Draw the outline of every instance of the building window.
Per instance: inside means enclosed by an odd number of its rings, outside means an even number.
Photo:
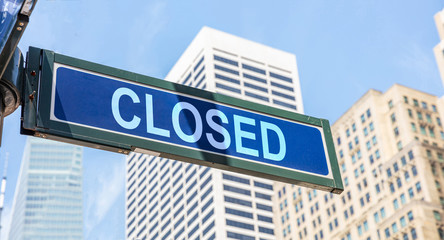
[[[408,191],[410,199],[411,198],[415,197],[414,196],[414,193],[413,188],[409,188]]]
[[[423,120],[423,116],[421,112],[417,112],[417,116],[419,120]]]
[[[417,235],[416,230],[417,229],[413,228],[411,230],[411,236],[413,240],[417,239]]]
[[[275,99],[273,99],[273,104],[279,105],[287,108],[297,110],[297,107],[295,105],[286,103]]]
[[[279,88],[293,92],[294,90],[294,88],[290,87],[277,83],[273,81],[271,81],[271,86],[279,87]],[[263,83],[266,83],[265,79],[264,81],[263,79]],[[254,77],[254,78],[256,77],[252,76],[250,77]]]
[[[389,178],[392,176],[391,170],[389,167],[386,171],[388,179]]]
[[[368,130],[366,126],[363,130],[364,136],[367,136],[368,134]]]
[[[413,152],[411,151],[409,151],[408,154],[410,160],[412,160],[414,157]]]
[[[227,232],[227,237],[230,238],[238,239],[249,240],[253,240],[257,239],[255,237],[242,234],[232,232],[228,231]],[[286,235],[285,233],[284,231],[284,235]]]
[[[420,126],[420,131],[422,135],[426,135],[426,130],[424,126]]]
[[[391,193],[394,193],[395,192],[395,188],[393,183],[390,183],[389,186]]]
[[[419,103],[417,99],[413,99],[413,102],[415,107],[419,107]]]
[[[393,102],[391,99],[388,103],[389,109],[393,108]]]
[[[417,130],[415,123],[412,122],[411,125],[412,131],[414,132],[418,131]]]
[[[384,232],[385,232],[386,239],[387,238],[391,237],[390,236],[390,229],[388,228],[386,228]]]
[[[428,108],[427,103],[423,101],[422,103],[421,101],[422,108],[427,110]]]
[[[264,83],[266,84],[267,82],[265,79],[254,76],[244,73],[243,72],[243,77],[259,82]],[[284,88],[285,86],[272,82],[271,85],[286,89],[287,88]],[[293,91],[293,88],[290,89],[292,90],[288,89],[287,90]]]
[[[236,75],[239,75],[239,72],[235,70],[230,69],[216,64],[214,65],[215,69],[223,71],[229,73]]]
[[[235,176],[223,173],[223,179],[232,181],[237,182],[248,185],[250,184],[250,180],[245,178]]]
[[[292,83],[292,79],[288,77],[283,76],[272,72],[270,72],[270,77],[271,77],[281,80],[291,83]],[[265,75],[265,72],[264,73]]]
[[[440,213],[437,211],[433,211],[434,216],[435,220],[440,222],[442,219]]]
[[[404,101],[407,105],[409,103],[408,98],[407,96],[403,96],[404,100]]]
[[[385,208],[384,207],[380,209],[380,214],[382,219],[385,218],[386,214],[385,212]]]
[[[408,171],[407,170],[404,174],[405,180],[407,182],[411,181],[410,180],[410,176]]]
[[[398,127],[395,127],[393,131],[394,131],[394,134],[396,137],[399,136],[399,131]]]
[[[396,181],[397,183],[397,187],[400,188],[402,187],[402,183],[401,178],[398,177]]]
[[[272,90],[272,94],[276,96],[277,96],[291,100],[295,100],[295,97],[290,95],[286,94],[276,91]],[[265,92],[267,92],[267,89],[265,88],[260,88],[262,89],[257,89]]]
[[[379,150],[376,150],[375,153],[376,159],[379,159],[380,157],[380,155]]]
[[[392,123],[396,122],[396,117],[395,113],[392,113],[390,119],[391,117],[391,121]]]
[[[217,88],[233,92],[239,94],[241,93],[240,89],[239,89],[232,87],[219,83],[216,82],[216,88]]]
[[[397,225],[398,224],[394,223],[392,225],[392,230],[393,234],[397,233],[398,229]]]
[[[214,60],[222,62],[238,67],[238,62],[236,61],[230,60],[226,58],[215,55],[214,56]]]
[[[407,164],[405,156],[402,156],[401,159],[402,166],[405,166]]]
[[[430,137],[435,138],[435,134],[433,128],[429,127],[429,133]]]
[[[361,123],[365,123],[365,116],[363,113],[361,116]]]
[[[246,229],[255,231],[254,230],[254,225],[240,222],[232,220],[226,219],[226,223],[229,227],[230,226]]]
[[[228,214],[244,217],[253,219],[251,218],[253,218],[253,214],[248,212],[238,210],[229,208],[226,207],[225,210],[226,213]]]
[[[394,209],[397,210],[399,207],[398,199],[395,199],[393,202]]]
[[[441,162],[443,162],[444,161],[443,154],[439,152],[438,151],[437,156],[438,160]]]
[[[409,221],[413,221],[414,219],[412,211],[409,211],[407,214],[408,219]]]
[[[374,219],[375,223],[378,223],[380,221],[379,217],[379,213],[377,212],[375,212],[374,215]]]
[[[235,187],[226,185],[224,183],[223,187],[225,191],[229,191],[242,194],[250,196],[251,194],[252,193],[248,190],[247,190],[240,188]]]
[[[417,175],[417,171],[416,166],[412,166],[412,172],[413,176],[416,176]]]
[[[184,80],[182,84],[187,85],[191,85],[189,84],[188,83],[188,82],[191,78],[191,73],[189,73],[189,74]]]
[[[444,230],[442,229],[438,229],[438,232],[440,240],[444,240]]]
[[[224,76],[219,74],[215,74],[215,78],[218,79],[226,81],[232,83],[239,85],[240,83],[240,81],[239,80]]]
[[[408,114],[410,118],[413,118],[413,113],[411,109],[408,109]]]
[[[369,126],[370,131],[373,131],[374,129],[374,125],[372,121],[371,123],[370,121]]]
[[[357,228],[359,236],[362,236],[363,232],[362,227],[362,225],[359,225]]]
[[[415,185],[416,189],[418,193],[421,192],[422,189],[421,186],[420,182],[417,182]]]

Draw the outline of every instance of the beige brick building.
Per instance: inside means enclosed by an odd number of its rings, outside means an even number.
[[[442,99],[432,95],[399,85],[394,85],[385,93],[371,89],[363,96],[342,116],[331,126],[345,189],[341,196],[281,183],[275,183],[275,218],[277,239],[304,239],[337,239],[341,240],[360,239],[368,240],[387,239],[407,240],[418,239],[444,239],[444,214],[443,210],[444,202],[444,130],[442,126],[444,107]]]

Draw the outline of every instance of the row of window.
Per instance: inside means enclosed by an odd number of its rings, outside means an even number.
[[[232,66],[239,67],[239,63],[237,61],[229,59],[216,55],[214,55],[214,60],[217,61],[225,63]],[[257,73],[262,75],[266,75],[266,71],[260,68],[256,67],[243,63],[242,64],[242,68],[249,71]],[[292,83],[292,79],[289,77],[284,76],[270,71],[269,74],[270,77],[287,82]],[[229,69],[219,69],[220,70],[230,72],[235,70]]]
[[[255,227],[253,224],[245,223],[238,221],[227,219],[226,220],[226,225],[229,226],[245,229],[253,231],[255,231]],[[260,226],[258,227],[259,232],[268,234],[273,235],[274,235],[274,230],[272,229]]]
[[[421,101],[421,106],[424,110],[428,110],[428,105],[425,101]],[[413,105],[416,107],[421,107],[419,106],[419,102],[418,100],[413,98]],[[433,112],[437,112],[437,108],[436,105],[432,104],[430,104]],[[404,103],[409,104],[409,98],[407,96],[403,96],[404,100]],[[391,99],[388,103],[390,109],[391,108],[393,107],[393,103]]]

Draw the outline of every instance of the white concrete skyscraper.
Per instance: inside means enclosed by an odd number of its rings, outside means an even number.
[[[82,188],[82,148],[78,146],[36,138],[28,137],[24,152],[18,181],[15,192],[11,226],[8,240],[42,240],[55,239],[65,240],[69,239],[76,240],[83,239]]]
[[[273,181],[167,159],[132,152],[127,159],[126,232],[127,239],[242,239],[275,239],[275,223],[273,219]],[[183,54],[167,76],[166,80],[246,100],[302,113],[303,108],[295,55],[209,28],[204,27]]]

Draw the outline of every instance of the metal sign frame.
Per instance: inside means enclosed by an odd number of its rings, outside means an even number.
[[[22,116],[21,133],[28,135],[61,141],[126,154],[134,150],[144,153],[148,153],[162,157],[189,162],[196,164],[242,173],[275,180],[323,190],[339,194],[344,189],[333,142],[330,127],[328,120],[316,118],[263,105],[170,82],[114,68],[58,54],[51,51],[30,47],[28,54],[28,58],[23,89],[23,96],[22,109]],[[137,138],[126,135],[73,124],[50,120],[52,85],[55,63],[104,75],[147,86],[196,97],[245,110],[268,115],[322,128],[325,143],[330,166],[331,178],[281,168],[252,161],[248,161],[233,157],[222,156],[214,153],[196,150],[145,139]]]

